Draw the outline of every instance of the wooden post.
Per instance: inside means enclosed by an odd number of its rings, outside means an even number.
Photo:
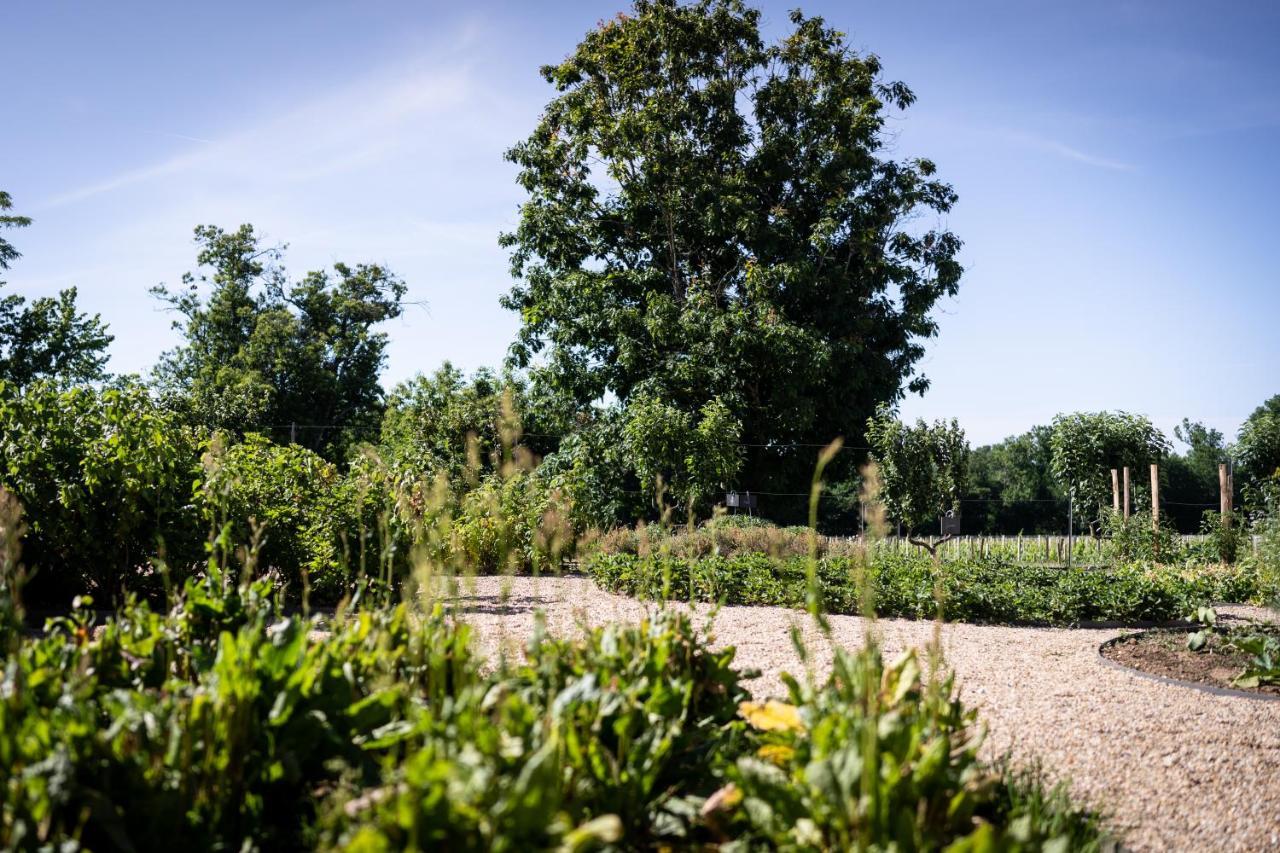
[[[1220,463],[1219,468],[1220,503],[1221,524],[1225,527],[1231,527],[1231,516],[1232,502],[1230,476],[1227,463]]]
[[[1113,490],[1113,512],[1118,516],[1120,512],[1120,494],[1119,471],[1113,468],[1111,471],[1111,475]]]
[[[1152,512],[1152,517],[1153,531],[1159,532],[1159,483],[1158,464],[1154,463],[1150,465]]]
[[[1126,465],[1123,469],[1123,517],[1125,521],[1129,520],[1131,503],[1130,468]]]

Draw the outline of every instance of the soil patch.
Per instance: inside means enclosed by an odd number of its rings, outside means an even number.
[[[1204,648],[1199,651],[1191,651],[1187,646],[1188,631],[1154,630],[1120,638],[1102,648],[1102,654],[1105,658],[1146,673],[1186,682],[1220,688],[1280,696],[1280,685],[1261,685],[1255,688],[1242,687],[1234,683],[1251,659],[1250,655],[1231,646],[1229,642],[1230,635],[1251,629],[1232,628],[1211,633]],[[1273,628],[1261,629],[1275,632]]]

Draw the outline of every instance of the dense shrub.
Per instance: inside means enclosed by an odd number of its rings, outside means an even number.
[[[1251,558],[1248,562],[1258,574],[1263,595],[1267,601],[1275,607],[1280,608],[1280,516],[1261,520],[1257,525],[1259,544],[1256,556]]]
[[[174,565],[198,558],[204,535],[192,494],[199,456],[197,434],[178,426],[140,386],[128,384],[101,390],[86,388],[63,389],[40,381],[20,391],[0,384],[0,483],[16,495],[25,509],[29,532],[25,545],[25,563],[36,572],[36,594],[43,596],[88,590],[114,597],[122,588],[147,589],[158,585],[150,575],[150,558],[163,551]]]
[[[395,746],[407,731],[394,729],[415,709],[413,695],[439,702],[478,677],[466,655],[466,629],[446,624],[441,614],[411,619],[404,608],[367,612],[345,621],[324,641],[312,641],[308,623],[281,617],[280,600],[264,583],[224,591],[217,577],[189,586],[175,610],[165,618],[142,605],[129,606],[88,640],[92,622],[82,610],[52,624],[46,637],[27,641],[8,660],[10,687],[0,698],[0,760],[7,769],[0,791],[0,848],[76,847],[74,840],[87,849],[168,850],[177,838],[193,850],[243,848],[247,839],[258,849],[293,849],[303,842],[315,812],[317,786],[335,783],[340,772],[375,777],[378,757]]]
[[[571,547],[572,538],[567,509],[558,496],[542,479],[523,471],[506,475],[494,474],[487,477],[474,489],[464,494],[452,519],[450,535],[438,559],[447,565],[462,566],[485,572],[509,571],[514,573],[546,571],[558,567],[561,554]]]
[[[937,565],[923,557],[880,555],[868,564],[857,558],[832,557],[819,560],[815,567],[816,586],[823,608],[832,613],[859,614],[862,600],[857,577],[869,577],[876,613],[885,617],[932,618],[939,613],[939,590],[944,618],[969,622],[1073,624],[1088,621],[1163,621],[1176,619],[1211,601],[1250,601],[1261,594],[1257,571],[1250,566],[1170,567],[1128,563],[1111,570],[1068,570],[1022,565],[998,559],[944,561]],[[586,568],[605,589],[641,598],[707,601],[751,605],[804,606],[809,592],[809,562],[802,558],[775,558],[760,553],[687,559],[654,552],[646,556],[600,553],[587,560]]]
[[[315,453],[299,445],[279,445],[262,436],[250,433],[239,443],[225,445],[217,439],[204,458],[202,507],[208,521],[216,528],[229,523],[232,540],[248,542],[259,536],[257,552],[246,556],[258,572],[274,570],[295,593],[306,583],[324,600],[336,600],[360,576],[379,576],[404,568],[409,532],[392,511],[393,488],[387,471],[375,454],[363,454],[353,460],[346,475]]]

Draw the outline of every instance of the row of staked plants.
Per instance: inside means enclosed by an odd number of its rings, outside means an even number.
[[[697,526],[638,525],[634,528],[616,528],[583,541],[583,553],[646,553],[659,550],[674,557],[693,558],[713,555],[766,554],[777,557],[807,556],[813,548],[819,556],[848,556],[861,553],[924,554],[928,551],[901,538],[867,541],[860,537],[813,535],[808,527],[781,527],[759,518],[741,515],[718,515]],[[1218,512],[1206,512],[1199,537],[1182,536],[1168,523],[1154,530],[1149,516],[1131,516],[1128,520],[1109,512],[1104,514],[1098,537],[1085,534],[1075,537],[1071,547],[1074,565],[1101,566],[1140,561],[1170,565],[1231,563],[1256,557],[1256,541],[1262,537],[1265,518],[1246,526],[1242,513],[1233,514],[1231,524],[1224,525]],[[938,545],[938,554],[944,558],[985,557],[1043,565],[1066,565],[1067,536],[1032,536],[968,537],[952,539]]]
[[[462,601],[439,592],[450,567],[423,555],[408,583],[390,588],[367,582],[325,617],[287,608],[276,576],[255,571],[259,547],[238,544],[229,522],[207,543],[204,569],[170,588],[162,607],[133,596],[105,618],[88,598],[34,632],[23,625],[22,508],[10,494],[0,493],[0,765],[0,848],[169,850],[177,838],[190,850],[477,850],[714,849],[1089,850],[1106,843],[1096,817],[1071,806],[1061,790],[978,758],[982,734],[973,713],[960,703],[936,655],[884,661],[873,633],[861,652],[837,651],[829,677],[786,678],[787,696],[752,700],[731,649],[711,648],[691,617],[664,610],[635,626],[612,625],[563,640],[538,628],[522,656],[478,659]]]
[[[884,538],[858,539],[818,536],[809,528],[781,528],[740,516],[721,516],[699,527],[650,526],[612,531],[578,545],[582,568],[605,590],[643,599],[802,607],[816,594],[826,612],[856,615],[865,596],[871,596],[879,616],[919,619],[937,618],[982,623],[1072,625],[1091,622],[1165,622],[1179,619],[1215,602],[1267,604],[1280,599],[1280,561],[1270,545],[1232,562],[1220,561],[1155,538],[1148,519],[1143,534],[1133,522],[1122,522],[1106,564],[1075,568],[1018,558],[1018,553],[1006,544],[977,555],[941,551],[932,559],[922,549],[886,547]],[[1227,539],[1236,544],[1244,537],[1215,522],[1218,532],[1200,547],[1215,550]],[[1141,550],[1153,544],[1162,561]],[[1255,528],[1275,531],[1264,521]]]

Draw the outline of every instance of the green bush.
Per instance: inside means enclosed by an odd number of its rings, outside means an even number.
[[[1252,601],[1261,594],[1257,572],[1248,566],[1170,567],[1133,563],[1106,570],[1067,570],[1023,565],[1000,559],[945,560],[938,565],[924,557],[886,554],[865,565],[858,558],[830,557],[817,561],[815,575],[821,607],[830,613],[857,614],[862,610],[858,576],[870,579],[876,613],[882,617],[933,618],[939,613],[939,590],[944,617],[952,621],[1067,625],[1090,621],[1170,621],[1213,601]],[[760,554],[683,558],[656,553],[645,556],[625,554],[597,554],[588,559],[586,568],[604,589],[640,598],[706,601],[748,605],[805,606],[809,589],[809,562],[803,558],[776,558]]]
[[[1101,518],[1103,533],[1110,538],[1109,549],[1113,559],[1120,561],[1146,560],[1167,563],[1182,562],[1187,556],[1180,535],[1167,517],[1162,517],[1160,527],[1154,528],[1150,517],[1145,513],[1137,513],[1126,518],[1121,514],[1106,509]]]
[[[305,582],[323,600],[335,601],[357,578],[367,576],[389,577],[403,570],[410,532],[392,510],[394,490],[387,471],[375,454],[357,455],[346,474],[314,452],[297,445],[278,445],[261,435],[249,434],[239,443],[227,445],[218,438],[205,456],[202,505],[207,522],[216,529],[229,522],[233,541],[250,542],[257,532],[260,541],[256,553],[241,560],[252,559],[257,572],[275,571],[295,595]]]
[[[250,839],[257,849],[297,848],[314,819],[317,788],[336,783],[341,772],[375,776],[381,753],[394,748],[406,729],[397,729],[414,710],[416,697],[439,702],[476,678],[475,664],[466,656],[466,629],[448,625],[439,612],[426,619],[412,618],[401,608],[359,614],[322,641],[312,641],[310,624],[281,616],[280,599],[262,583],[225,592],[217,580],[190,584],[172,614],[162,617],[142,605],[130,605],[87,641],[92,625],[83,610],[53,623],[46,637],[27,641],[8,661],[15,688],[0,698],[0,758],[7,770],[0,788],[0,848],[33,849],[74,840],[87,849],[168,850],[177,837],[196,850],[240,848]]]
[[[424,724],[424,743],[403,764],[386,766],[387,798],[352,794],[329,830],[353,850],[438,849],[526,850],[625,837],[629,846],[641,848],[679,841],[697,831],[697,800],[715,790],[716,774],[743,739],[737,708],[747,698],[732,667],[733,650],[710,652],[698,638],[688,617],[662,613],[653,622],[597,629],[584,639],[569,642],[540,637],[528,648],[528,662],[507,671],[485,691],[463,697]]]
[[[63,389],[40,381],[20,391],[0,383],[0,482],[22,502],[29,528],[24,551],[26,565],[36,572],[36,595],[66,594],[66,590],[90,591],[114,598],[124,587],[141,590],[158,588],[149,559],[163,551],[173,566],[197,560],[204,537],[191,493],[197,470],[199,440],[195,433],[182,427],[156,405],[144,388],[131,384],[99,390],[90,388]]]
[[[537,572],[558,568],[560,556],[571,546],[572,535],[569,526],[569,514],[556,493],[535,475],[523,471],[507,475],[493,474],[483,479],[478,486],[464,494],[450,523],[450,534],[436,558],[446,565],[491,573],[503,571],[514,573]]]

